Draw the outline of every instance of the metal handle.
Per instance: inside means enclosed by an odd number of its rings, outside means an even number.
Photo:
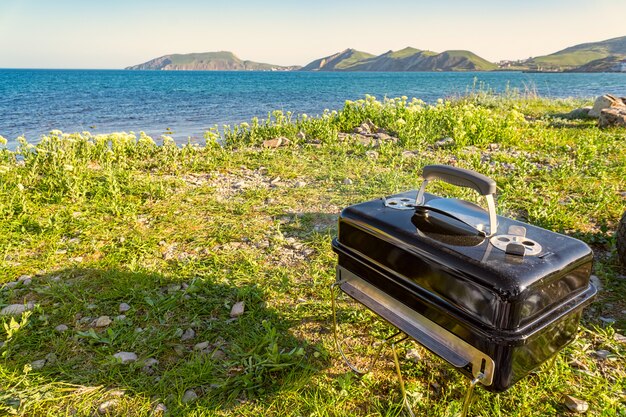
[[[474,189],[486,198],[489,216],[489,232],[486,236],[491,236],[495,234],[497,230],[497,220],[494,196],[496,192],[496,182],[492,179],[482,174],[466,169],[443,165],[428,165],[423,168],[422,176],[424,180],[418,192],[415,205],[420,206],[424,204],[424,195],[426,186],[430,180],[438,179],[453,185]]]

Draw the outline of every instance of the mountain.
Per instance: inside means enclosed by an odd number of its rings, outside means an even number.
[[[300,70],[307,71],[394,71],[398,72],[415,71],[486,71],[496,69],[497,66],[469,51],[447,51],[439,53],[408,47],[398,51],[390,51],[378,56],[352,49],[348,49],[333,55],[316,60],[305,66]]]
[[[243,70],[258,70],[262,71],[285,70],[292,70],[301,68],[297,66],[288,67],[250,61],[241,59],[231,52],[225,51],[214,52],[166,55],[137,65],[126,67],[127,70]]]
[[[374,57],[374,55],[352,49],[346,49],[344,51],[325,57],[313,61],[300,69],[303,71],[342,71],[349,70],[354,65],[364,60]]]
[[[613,56],[619,59],[619,57],[626,58],[626,36],[606,40],[576,45],[548,55],[531,58],[523,63],[532,70],[555,71],[576,70],[576,68],[589,64],[593,61],[603,60]],[[597,71],[602,71],[603,66],[599,65]],[[593,69],[593,65],[589,67],[589,70]]]

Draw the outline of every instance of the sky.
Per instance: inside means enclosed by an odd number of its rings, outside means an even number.
[[[465,0],[316,0],[262,0],[0,0],[0,68],[122,68],[172,53],[231,51],[243,59],[280,65],[304,65],[316,59],[349,48],[377,54],[410,46],[439,52],[450,49],[467,49],[491,61],[519,59],[548,54],[576,44],[626,36],[626,0],[604,0],[600,2],[585,0]]]

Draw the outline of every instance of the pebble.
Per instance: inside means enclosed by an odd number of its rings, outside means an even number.
[[[611,353],[612,352],[610,352],[606,350],[597,350],[599,351],[595,351],[595,355],[599,358],[604,360],[605,358],[606,360]]]
[[[95,327],[105,327],[109,326],[112,322],[111,318],[108,316],[100,316],[95,322]]]
[[[405,158],[413,158],[417,156],[415,152],[411,151],[403,151],[401,154],[402,157]]]
[[[245,301],[241,301],[236,303],[232,306],[230,313],[230,318],[235,318],[240,316],[244,313],[245,305]]]
[[[58,332],[64,332],[68,330],[68,326],[64,324],[60,324],[56,326],[55,329]]]
[[[195,391],[191,389],[187,389],[189,390],[186,390],[182,398],[182,402],[185,403],[189,403],[195,401],[198,397]]]
[[[616,319],[608,317],[599,317],[599,320],[603,322],[604,323],[608,324],[612,324],[616,322]]]
[[[44,359],[40,359],[42,360],[38,360],[31,362],[31,368],[34,370],[38,370],[42,369],[45,365],[46,364],[46,360]]]
[[[23,284],[21,285],[27,286],[31,284],[32,282],[32,277],[29,275],[23,275],[18,278],[18,282],[20,282]]]
[[[115,399],[111,400],[109,400],[104,402],[99,405],[98,410],[97,410],[99,414],[106,414],[118,405],[119,401]]]
[[[151,367],[157,365],[158,365],[159,361],[157,359],[153,358],[147,358],[144,362],[144,366]]]
[[[209,347],[210,343],[207,341],[199,343],[198,343],[192,348],[195,350],[203,350]]]
[[[121,361],[121,363],[128,363],[135,362],[138,358],[136,354],[132,352],[119,352],[113,355],[113,356],[117,359]]]
[[[195,332],[193,329],[189,328],[188,329],[184,331],[181,337],[181,341],[185,341],[192,340],[194,337],[195,339]]]
[[[450,146],[454,145],[455,142],[453,138],[449,137],[445,137],[434,143],[435,148],[441,148]]]
[[[121,321],[126,319],[126,315],[122,314],[115,317],[116,322],[117,321]]]
[[[153,411],[153,414],[156,415],[162,415],[166,413],[167,411],[167,407],[162,403],[160,403],[156,405]]]
[[[587,402],[574,397],[569,395],[564,395],[564,404],[570,411],[578,413],[584,413],[588,410],[589,406]]]
[[[306,182],[302,181],[297,181],[294,185],[295,188],[301,188],[306,186],[307,184]]]
[[[119,306],[119,312],[122,313],[129,311],[131,308],[129,304],[125,303],[121,303]]]
[[[222,350],[218,349],[212,353],[211,358],[215,360],[224,360],[226,357],[226,355]]]
[[[346,178],[341,182],[345,185],[352,185],[353,183],[353,182],[350,178]]]
[[[626,336],[623,335],[618,333],[615,333],[614,336],[614,340],[621,343],[625,343],[626,345]]]
[[[377,159],[379,156],[378,152],[371,150],[366,152],[365,151],[365,155],[370,158],[375,159]]]
[[[415,363],[419,362],[422,358],[422,357],[418,350],[416,349],[410,349],[406,354],[406,358],[410,360]]]
[[[55,364],[57,360],[57,355],[53,352],[51,352],[47,354],[45,358],[46,364],[51,365]]]
[[[5,307],[0,311],[0,316],[19,316],[26,311],[30,310],[34,307],[32,303],[28,303],[27,305],[21,304],[12,304]]]

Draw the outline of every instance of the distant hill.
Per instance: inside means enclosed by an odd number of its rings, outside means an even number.
[[[364,60],[374,57],[374,55],[352,49],[348,49],[326,57],[315,60],[301,68],[302,71],[334,71],[349,70],[353,66]]]
[[[215,52],[165,55],[137,65],[126,67],[127,70],[242,70],[240,71],[251,70],[269,71],[278,70],[290,70],[299,69],[299,66],[294,66],[288,67],[263,63],[259,63],[241,59],[231,52],[225,51]]]
[[[619,60],[620,58],[626,58],[626,36],[597,42],[587,43],[576,45],[548,55],[532,58],[524,62],[525,66],[532,70],[555,71],[575,70],[580,67],[590,64],[593,61],[597,61],[609,58]],[[603,71],[604,66],[599,62],[600,65],[596,66],[592,65],[587,67],[589,72]],[[584,69],[579,70],[584,72]]]
[[[469,51],[447,51],[439,53],[408,47],[398,51],[390,51],[378,56],[352,49],[348,49],[333,55],[316,60],[305,66],[300,70],[307,71],[395,71],[399,72],[414,71],[482,71],[495,70],[497,66]]]

